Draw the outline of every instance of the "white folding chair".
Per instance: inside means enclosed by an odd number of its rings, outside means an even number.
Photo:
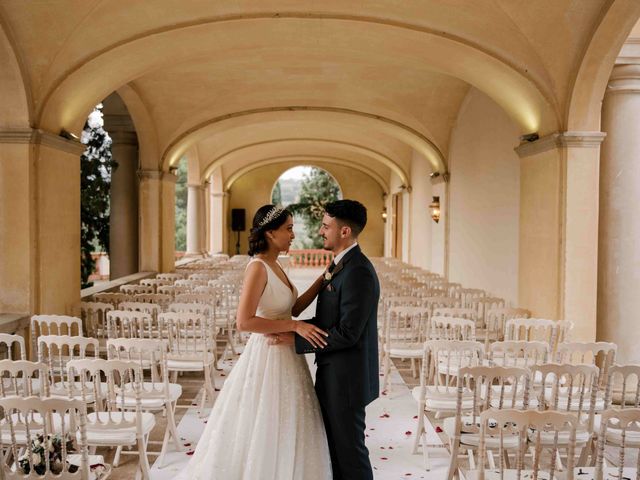
[[[6,351],[6,355],[7,359],[14,359],[14,355],[19,357],[15,359],[26,360],[26,349],[25,342],[24,338],[20,335],[12,334],[0,333],[0,349]]]

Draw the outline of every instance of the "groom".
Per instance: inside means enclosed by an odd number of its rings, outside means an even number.
[[[322,225],[319,232],[324,241],[324,248],[334,253],[334,261],[325,274],[324,284],[317,299],[316,316],[309,322],[328,332],[327,345],[323,348],[315,348],[302,337],[295,335],[296,353],[316,353],[317,369],[315,386],[324,419],[331,457],[334,480],[365,480],[374,479],[365,442],[365,406],[378,397],[379,387],[377,323],[377,309],[380,290],[376,272],[367,257],[362,253],[357,240],[367,221],[366,208],[359,202],[352,200],[339,200],[326,205]]]

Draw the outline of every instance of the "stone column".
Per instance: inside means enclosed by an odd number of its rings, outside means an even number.
[[[71,314],[80,297],[80,157],[85,147],[77,142],[68,140],[44,131],[27,129],[0,132],[0,313],[24,313]]]
[[[600,216],[598,266],[598,339],[615,342],[619,345],[617,363],[640,363],[638,316],[640,309],[640,252],[638,243],[640,236],[640,65],[615,65],[604,99],[602,114],[602,129],[607,132],[607,137],[603,144],[600,171]]]
[[[168,272],[173,270],[175,266],[175,175],[166,172],[151,170],[142,170],[138,172],[140,179],[139,208],[140,216],[140,235],[139,239],[140,251],[140,271]]]
[[[218,192],[211,188],[210,191],[210,237],[211,241],[210,246],[210,251],[212,254],[225,252],[225,248],[224,241],[226,229],[226,217],[224,205],[226,193],[222,192]]]
[[[521,158],[519,301],[520,306],[531,310],[533,316],[574,321],[575,327],[571,337],[575,340],[594,341],[596,334],[597,249],[598,213],[598,189],[599,148],[605,134],[601,132],[564,132],[549,135],[531,143],[526,143],[515,149]]]
[[[135,132],[123,131],[109,132],[113,142],[112,151],[113,157],[118,164],[112,175],[110,202],[110,279],[116,279],[137,272],[139,268],[138,259],[138,177],[136,173],[138,169],[138,144]]]
[[[204,186],[196,184],[188,184],[187,212],[187,250],[186,255],[201,255],[204,250],[204,246],[202,242],[203,238],[204,220]]]

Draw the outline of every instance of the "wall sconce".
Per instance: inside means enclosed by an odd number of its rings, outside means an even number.
[[[385,224],[386,222],[388,217],[387,208],[385,207],[383,207],[382,214],[382,219]]]
[[[440,214],[441,212],[440,207],[439,196],[433,196],[433,198],[432,203],[429,204],[429,208],[431,216],[434,222],[438,223],[440,218]]]

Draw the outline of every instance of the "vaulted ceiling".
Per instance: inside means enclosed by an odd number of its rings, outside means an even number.
[[[240,0],[228,2],[161,0],[133,2],[125,0],[58,0],[30,2],[11,0],[0,3],[0,24],[14,53],[25,88],[30,126],[57,133],[62,129],[78,133],[91,107],[116,90],[127,104],[138,130],[144,164],[149,168],[167,168],[188,150],[196,147],[204,176],[219,166],[228,178],[252,163],[295,157],[326,157],[354,163],[385,179],[393,172],[408,181],[410,158],[417,151],[434,170],[446,171],[450,135],[468,88],[477,87],[501,106],[524,133],[546,133],[569,128],[573,98],[594,95],[583,78],[598,77],[598,47],[605,63],[622,42],[640,14],[640,2],[628,0],[542,0],[522,3],[511,0],[394,0],[358,1],[336,0]]]

